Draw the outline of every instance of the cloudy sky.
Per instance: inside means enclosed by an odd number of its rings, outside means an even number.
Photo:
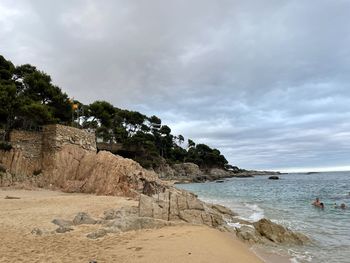
[[[173,132],[220,149],[231,163],[244,168],[257,169],[295,170],[336,169],[350,169],[350,0],[222,0],[218,1],[200,0],[178,0],[174,1],[158,0],[51,1],[43,0],[28,1],[0,0],[0,53],[15,64],[31,63],[51,75],[54,82],[70,95],[87,104],[101,98],[119,107],[137,110],[150,115],[156,115],[172,128]]]

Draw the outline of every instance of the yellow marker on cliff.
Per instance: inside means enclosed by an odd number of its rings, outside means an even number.
[[[74,111],[78,109],[79,104],[72,104],[72,107]]]

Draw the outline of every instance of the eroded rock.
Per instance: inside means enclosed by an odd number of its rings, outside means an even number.
[[[87,224],[96,224],[97,222],[98,221],[90,217],[91,216],[84,212],[79,212],[75,217],[72,222],[73,222],[74,225]]]
[[[308,242],[309,238],[301,233],[293,232],[290,230],[265,218],[264,218],[253,224],[257,232],[263,237],[275,243],[293,244],[298,245],[302,245]]]
[[[146,217],[152,217],[152,218],[170,221],[182,221],[193,224],[203,224],[214,227],[224,224],[226,220],[230,220],[234,215],[234,213],[228,209],[221,206],[208,205],[197,198],[197,196],[189,192],[173,188],[169,188],[164,192],[157,195],[149,196],[141,195],[139,205],[139,216]]]

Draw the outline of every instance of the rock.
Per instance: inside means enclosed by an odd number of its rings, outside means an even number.
[[[202,211],[198,210],[185,209],[187,210],[183,210],[179,211],[179,218],[184,221],[191,224],[203,224],[203,218]],[[207,220],[205,221],[207,221],[206,224],[211,219]],[[211,223],[210,221],[209,224]],[[207,217],[206,219],[208,219]]]
[[[92,239],[97,239],[105,236],[106,234],[107,236],[107,230],[105,229],[98,229],[98,230],[88,234],[87,237],[87,238]]]
[[[216,178],[220,178],[229,177],[231,174],[232,173],[228,171],[223,169],[215,168],[213,168],[208,171],[208,173],[209,175]]]
[[[202,175],[202,171],[199,168],[199,166],[193,163],[190,163],[189,162],[185,163],[177,164],[173,165],[174,172],[174,176],[179,177],[192,177],[200,175]]]
[[[210,204],[209,206],[213,209],[217,211],[222,214],[227,215],[233,216],[237,216],[238,215],[231,210],[232,209],[227,208],[224,206],[216,204]]]
[[[72,226],[73,224],[73,222],[68,220],[60,219],[55,219],[51,221],[53,222],[52,223],[57,225],[60,226]]]
[[[245,225],[238,228],[235,228],[236,232],[236,236],[242,240],[248,242],[252,244],[260,243],[264,243],[261,236],[258,234],[253,226],[252,226]]]
[[[153,215],[153,198],[145,195],[140,195],[139,206],[139,216],[142,217],[152,217]]]
[[[253,224],[257,232],[263,237],[275,243],[280,243],[296,245],[302,245],[308,242],[309,238],[304,235],[300,233],[293,232],[290,230],[282,226],[272,222],[269,220],[264,218]]]
[[[226,181],[222,180],[217,180],[214,182],[219,183],[224,183]]]
[[[90,217],[87,213],[83,212],[79,212],[75,217],[73,220],[73,224],[75,225],[86,224],[96,224],[97,222],[96,220]]]
[[[277,180],[280,178],[277,176],[271,176],[269,177],[268,178],[268,179],[273,180]]]
[[[105,151],[94,152],[85,150],[75,145],[64,145],[60,150],[55,153],[55,164],[49,163],[46,167],[50,167],[43,172],[48,176],[48,183],[51,183],[67,192],[74,192],[95,193],[101,195],[115,195],[135,198],[141,193],[149,195],[164,191],[166,184],[159,180],[156,174],[143,169],[137,162]]]
[[[43,231],[42,230],[38,228],[34,228],[33,230],[32,228],[31,234],[40,236],[43,235]]]
[[[165,192],[151,197],[143,195],[140,196],[139,209],[139,216],[148,217],[170,221],[182,221],[193,224],[203,224],[214,227],[217,227],[224,224],[226,220],[230,220],[235,214],[230,210],[222,206],[209,205],[200,200],[193,194],[189,192],[173,188],[169,188]]]
[[[145,229],[153,229],[160,228],[166,226],[174,225],[173,223],[168,221],[157,219],[147,217],[143,217],[131,216],[129,217],[119,218],[107,224],[106,226],[108,226],[107,231],[108,232],[114,233]]]
[[[244,173],[237,173],[239,174],[235,174],[234,177],[239,178],[253,178],[254,176],[250,174]]]
[[[57,233],[64,233],[69,232],[75,230],[71,227],[67,226],[60,226],[54,231]]]

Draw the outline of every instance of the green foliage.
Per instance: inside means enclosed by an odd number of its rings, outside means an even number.
[[[223,168],[228,163],[226,159],[223,155],[221,155],[220,151],[216,149],[212,149],[208,146],[204,144],[199,144],[194,147],[189,148],[188,153],[185,159],[186,162],[191,162],[195,163],[201,167],[208,168],[214,167]]]
[[[63,93],[59,87],[55,86],[51,83],[51,77],[45,73],[28,64],[20,66],[14,67],[12,63],[8,61],[2,56],[0,56],[0,125],[7,133],[14,128],[34,128],[40,125],[55,123],[60,123],[69,124],[71,120],[72,110],[67,94]]]
[[[9,151],[12,149],[12,145],[11,144],[7,142],[1,141],[0,144],[0,150]]]
[[[87,106],[77,101],[70,101],[67,94],[63,93],[60,88],[52,84],[52,77],[29,64],[21,65],[16,67],[2,56],[0,56],[0,128],[5,129],[5,136],[12,128],[31,128],[53,123],[72,124],[72,118],[75,125],[84,128],[94,128],[98,141],[109,143],[121,143],[124,149],[117,153],[136,160],[143,166],[149,168],[155,168],[163,162],[162,158],[166,159],[168,163],[177,163],[187,161],[193,162],[202,167],[223,167],[227,162],[224,156],[217,150],[203,144],[196,145],[194,141],[189,138],[187,150],[181,146],[186,139],[181,135],[175,136],[171,134],[170,126],[162,125],[161,119],[154,115],[149,117],[139,112],[120,109],[105,101],[96,101]],[[76,106],[73,111],[73,104]],[[4,148],[8,147],[0,144]]]

